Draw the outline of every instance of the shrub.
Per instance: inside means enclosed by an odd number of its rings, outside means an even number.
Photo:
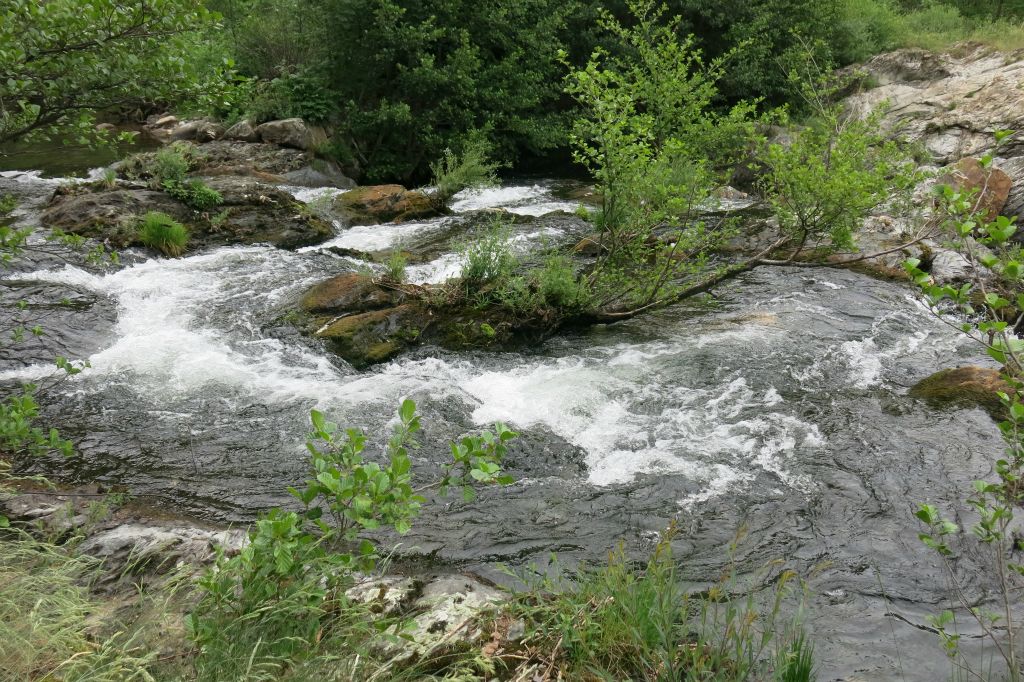
[[[157,212],[149,212],[143,217],[138,229],[139,240],[145,245],[158,250],[168,256],[176,257],[181,255],[186,248],[189,240],[189,232],[185,226],[177,222],[165,213]]]
[[[579,309],[585,307],[589,301],[589,290],[585,281],[577,276],[576,269],[572,259],[562,254],[552,254],[546,258],[541,268],[535,271],[538,294],[545,305],[556,308]]]
[[[193,179],[186,181],[177,181],[165,180],[162,187],[171,195],[197,211],[207,211],[223,203],[223,198],[221,194],[198,179]]]
[[[519,260],[509,242],[510,231],[500,218],[496,218],[484,233],[462,247],[462,253],[464,261],[460,277],[466,286],[477,286],[500,279],[511,277],[519,265]]]
[[[840,5],[840,11],[833,47],[835,58],[839,63],[844,64],[864,61],[876,54],[895,48],[905,36],[905,27],[898,9],[893,5],[891,0],[844,0]]]
[[[153,179],[155,185],[160,186],[168,182],[181,182],[192,166],[192,144],[177,142],[160,149],[153,154],[151,163],[147,169],[149,174]]]
[[[440,160],[430,166],[434,184],[437,188],[430,198],[440,207],[445,206],[456,193],[469,188],[495,185],[497,181],[495,174],[500,165],[489,160],[491,149],[490,142],[478,131],[466,139],[461,154],[454,154],[451,149],[445,149]]]

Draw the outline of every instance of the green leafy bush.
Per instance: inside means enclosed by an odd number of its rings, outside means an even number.
[[[474,287],[490,282],[511,277],[519,266],[519,260],[509,242],[510,230],[500,218],[496,218],[486,230],[462,247],[463,265],[460,276],[467,288]]]
[[[483,134],[475,133],[466,138],[461,154],[456,154],[450,149],[445,149],[439,161],[431,164],[430,168],[436,190],[431,196],[432,201],[440,207],[445,206],[455,194],[465,189],[497,185],[496,171],[501,165],[488,160],[492,147]]]
[[[389,280],[396,283],[403,283],[406,279],[406,269],[408,264],[408,260],[405,253],[399,247],[390,254],[385,264],[386,270],[386,275]]]
[[[193,146],[188,143],[177,142],[160,149],[153,154],[150,166],[146,169],[153,180],[155,185],[159,186],[169,182],[177,183],[183,181],[192,165]]]
[[[176,257],[181,255],[186,249],[189,239],[188,229],[183,225],[175,221],[165,213],[157,212],[150,212],[144,215],[138,227],[138,238],[145,245],[158,250],[168,256]]]
[[[207,211],[219,205],[224,201],[221,194],[198,179],[183,181],[164,180],[163,185],[165,191],[188,206],[198,211]]]

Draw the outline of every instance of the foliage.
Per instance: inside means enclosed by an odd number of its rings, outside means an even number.
[[[491,148],[487,139],[482,133],[475,133],[466,138],[461,154],[456,154],[450,149],[445,149],[440,159],[430,166],[433,182],[436,188],[430,199],[440,207],[446,206],[454,195],[466,189],[492,186],[498,183],[495,174],[500,165],[489,160]]]
[[[163,187],[169,194],[197,211],[207,211],[219,205],[224,201],[221,194],[198,179],[184,181],[177,181],[167,180],[163,181]]]
[[[513,611],[528,622],[525,650],[546,652],[548,670],[557,670],[561,679],[700,680],[732,680],[755,679],[797,680],[809,678],[812,654],[797,617],[789,624],[780,622],[782,605],[790,595],[794,574],[785,570],[777,579],[772,599],[762,607],[753,597],[734,596],[736,581],[730,573],[700,596],[688,594],[681,583],[669,543],[675,530],[671,528],[641,571],[632,566],[621,549],[611,554],[607,567],[579,573],[573,582],[544,580],[513,602]]]
[[[144,245],[156,249],[165,255],[173,257],[179,256],[186,250],[189,239],[188,229],[183,225],[164,213],[155,211],[146,213],[142,218],[138,228],[138,238]]]
[[[846,116],[839,105],[830,104],[835,87],[822,80],[823,69],[808,61],[812,73],[802,76],[794,72],[792,79],[803,83],[802,89],[809,108],[817,114],[805,126],[792,132],[790,140],[768,144],[762,158],[765,168],[761,189],[779,221],[780,228],[797,254],[803,249],[847,250],[853,248],[853,235],[867,216],[884,203],[898,212],[921,177],[904,148],[882,132],[881,119],[885,110],[877,110],[865,118]]]
[[[599,241],[603,248],[589,276],[596,308],[618,310],[643,308],[668,299],[678,282],[701,272],[708,252],[722,238],[724,225],[708,226],[701,217],[713,202],[712,191],[721,179],[715,167],[739,150],[749,132],[750,105],[738,105],[722,116],[710,108],[718,92],[715,85],[725,67],[721,59],[705,64],[691,37],[678,39],[678,19],[668,23],[652,0],[634,0],[629,3],[636,24],[629,29],[605,14],[603,25],[630,49],[632,59],[619,59],[598,49],[585,67],[570,72],[566,88],[583,109],[572,136],[575,159],[592,173],[602,200]]]
[[[146,180],[153,189],[161,189],[165,183],[181,183],[197,162],[195,146],[189,142],[177,141],[154,152],[136,154],[126,159],[121,165],[119,171],[125,178],[137,180]]]
[[[152,682],[148,669],[156,655],[154,648],[144,648],[121,632],[99,641],[93,634],[94,624],[90,619],[100,606],[89,594],[87,585],[97,566],[94,560],[69,555],[62,549],[8,530],[0,542],[0,658],[3,662],[3,679],[31,682],[37,680],[87,680],[91,682]]]
[[[1024,582],[1024,566],[1013,557],[1018,541],[1015,531],[1015,514],[1024,501],[1024,383],[1022,377],[1024,342],[1016,333],[1024,316],[1024,266],[1017,247],[1011,240],[1017,229],[1012,218],[986,215],[981,206],[982,191],[964,192],[945,185],[940,192],[942,222],[949,236],[971,265],[969,281],[961,285],[936,285],[917,259],[908,260],[904,267],[921,288],[932,311],[944,321],[953,312],[959,317],[958,323],[948,322],[984,347],[992,358],[1003,365],[1003,377],[1010,389],[999,394],[1006,418],[999,425],[1007,451],[994,465],[994,481],[975,480],[972,493],[966,502],[978,519],[971,528],[976,543],[970,551],[989,560],[998,583],[998,603],[993,612],[967,598],[952,564],[955,540],[968,547],[968,539],[957,524],[942,516],[939,509],[923,503],[916,514],[924,527],[919,539],[942,559],[948,571],[950,591],[982,631],[1006,666],[1009,680],[1020,680],[1024,675],[1018,650],[1022,635],[1021,623],[1014,609]],[[991,661],[973,661],[959,649],[960,638],[955,611],[949,610],[932,617],[932,623],[955,667],[978,677],[991,668]],[[982,157],[981,166],[990,173],[995,151]],[[1010,137],[1010,131],[996,132],[997,147]]]
[[[460,278],[468,293],[486,283],[505,279],[511,277],[519,265],[519,260],[509,242],[510,230],[500,218],[495,218],[487,229],[462,246],[461,250],[463,262]]]
[[[32,0],[8,0],[0,11],[0,143],[26,137],[45,139],[53,135],[66,135],[85,142],[95,138],[94,120],[97,113],[157,101],[174,102],[196,87],[206,75],[195,70],[190,55],[197,47],[203,30],[213,24],[215,16],[194,0],[52,0],[42,3]]]
[[[389,526],[400,534],[407,533],[425,498],[413,488],[409,448],[417,446],[413,436],[421,429],[414,401],[404,400],[398,411],[398,420],[386,447],[387,465],[365,460],[366,436],[356,429],[341,430],[316,409],[310,413],[313,430],[306,445],[311,457],[312,475],[303,489],[288,489],[305,506],[302,514],[273,510],[259,519],[249,535],[250,542],[238,556],[224,557],[200,580],[201,598],[189,618],[190,634],[201,650],[197,668],[201,679],[237,679],[243,672],[271,679],[299,655],[314,648],[322,637],[348,639],[368,629],[366,612],[347,602],[345,591],[352,583],[353,570],[372,570],[377,558],[377,546],[362,534]],[[466,436],[452,446],[453,461],[437,485],[445,495],[450,487],[462,488],[464,499],[470,499],[473,486],[511,483],[500,467],[507,443],[516,435],[499,423],[492,431]]]
[[[400,249],[395,249],[389,256],[385,264],[387,278],[392,282],[399,283],[405,282],[406,278],[406,270],[408,263],[407,255]]]

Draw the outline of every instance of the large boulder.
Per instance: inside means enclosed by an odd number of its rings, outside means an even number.
[[[399,185],[384,185],[360,187],[341,194],[335,199],[335,209],[353,225],[370,225],[387,222],[398,222],[435,217],[441,213],[427,195],[419,191],[409,190]]]
[[[270,121],[257,126],[256,130],[261,140],[267,143],[309,151],[314,149],[316,145],[326,141],[326,136],[320,128],[308,126],[300,117],[280,120]]]
[[[376,284],[372,278],[360,273],[346,273],[332,278],[315,286],[305,294],[300,303],[303,310],[312,313],[323,313],[337,310],[350,311],[365,311],[383,308],[393,303],[395,299],[395,292],[383,288]]]
[[[972,366],[964,366],[959,368],[944,369],[920,381],[910,389],[910,395],[940,406],[978,406],[997,416],[1003,408],[997,392],[1010,392],[1010,388],[997,369]]]
[[[170,129],[168,133],[168,139],[174,141],[192,141],[201,143],[216,140],[223,136],[225,129],[221,124],[204,119],[184,122]]]
[[[327,341],[335,352],[356,367],[362,367],[391,359],[421,335],[423,330],[433,320],[428,308],[419,301],[388,308],[343,316],[325,325],[316,331],[316,336]]]
[[[196,212],[164,192],[141,187],[107,189],[97,185],[76,185],[58,190],[40,217],[44,225],[104,241],[116,249],[139,245],[137,227],[140,217],[151,211],[162,212],[187,225],[190,231],[189,251],[219,245],[266,243],[283,248],[295,248],[321,243],[334,235],[330,223],[312,215],[286,191],[247,178],[226,176],[205,179],[208,186],[220,193],[223,200],[220,206],[206,213]]]

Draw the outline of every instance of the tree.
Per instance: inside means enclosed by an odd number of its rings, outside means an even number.
[[[214,24],[216,16],[195,0],[8,0],[0,11],[0,143],[27,137],[45,137],[57,133],[88,139],[93,135],[96,114],[114,109],[158,102],[177,102],[195,92],[203,77],[189,55],[199,47],[200,31]]]

